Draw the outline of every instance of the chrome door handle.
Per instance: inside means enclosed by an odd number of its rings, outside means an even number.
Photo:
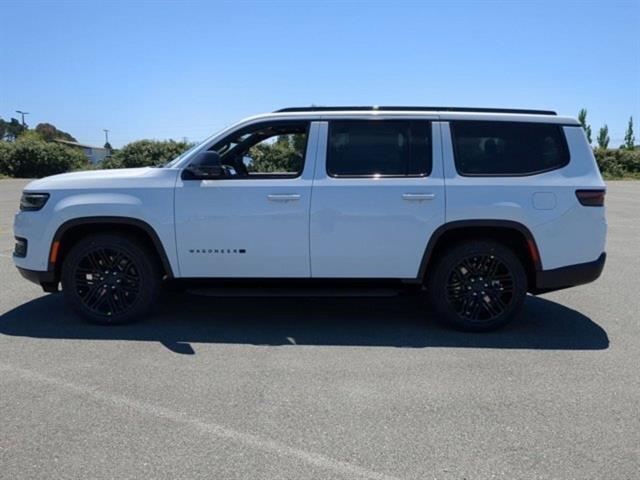
[[[403,199],[413,201],[417,201],[432,200],[435,198],[435,194],[429,193],[404,193],[402,196]]]
[[[273,201],[284,201],[282,202],[295,201],[301,199],[301,195],[297,194],[268,194],[267,196],[268,200]]]

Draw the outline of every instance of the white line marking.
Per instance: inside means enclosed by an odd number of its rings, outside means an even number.
[[[260,450],[282,456],[294,457],[311,465],[336,472],[350,478],[354,476],[371,479],[382,480],[398,480],[398,478],[374,471],[351,463],[286,445],[277,441],[265,438],[252,434],[239,431],[213,423],[203,421],[197,418],[163,407],[129,398],[125,396],[104,392],[94,387],[73,383],[63,379],[0,363],[0,370],[15,374],[24,379],[35,382],[43,383],[84,396],[89,397],[100,402],[154,416],[190,426],[200,431],[222,439],[231,441]]]

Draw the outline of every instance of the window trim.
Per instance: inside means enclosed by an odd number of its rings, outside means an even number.
[[[567,166],[571,161],[571,155],[564,130],[564,125],[560,124],[543,122],[534,122],[503,120],[450,120],[449,124],[451,143],[454,159],[454,165],[458,175],[464,177],[482,177],[486,178],[513,177],[526,177],[533,176],[561,169]],[[456,124],[464,123],[469,122],[489,124],[503,123],[523,125],[545,125],[555,127],[559,132],[561,141],[560,146],[562,152],[566,159],[563,163],[556,166],[530,172],[522,173],[463,173],[460,169],[460,160],[454,133]]]
[[[327,140],[325,159],[325,172],[328,177],[338,179],[354,179],[403,178],[425,178],[430,176],[433,171],[433,122],[436,120],[430,119],[397,119],[359,118],[357,119],[332,119],[328,120]],[[333,126],[337,122],[344,123],[357,123],[374,122],[397,123],[403,123],[408,124],[409,134],[410,134],[409,143],[410,154],[409,161],[407,168],[411,165],[412,132],[411,123],[415,123],[422,122],[427,124],[428,135],[430,151],[428,168],[425,173],[415,174],[364,174],[360,175],[356,174],[336,174],[329,171],[331,147],[330,143]]]
[[[230,137],[239,136],[247,132],[258,130],[264,127],[273,126],[283,126],[299,124],[306,126],[306,133],[305,144],[303,150],[303,156],[300,171],[294,174],[277,174],[273,173],[262,175],[257,175],[253,176],[250,174],[245,177],[222,177],[214,179],[213,181],[242,180],[263,180],[286,179],[297,179],[302,177],[306,164],[307,151],[309,143],[312,120],[283,120],[261,121],[244,126],[230,133],[207,148],[207,151],[214,150],[216,146],[226,142]]]

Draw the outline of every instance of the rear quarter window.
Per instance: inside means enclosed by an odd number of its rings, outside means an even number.
[[[569,162],[569,153],[562,126],[554,124],[513,122],[463,121],[450,121],[454,151],[456,168],[459,174],[470,176],[514,176],[531,175],[565,167]]]

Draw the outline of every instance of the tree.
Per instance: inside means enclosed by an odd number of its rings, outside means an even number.
[[[601,128],[600,128],[597,139],[598,146],[601,148],[605,149],[607,148],[610,141],[610,138],[608,134],[608,127],[606,124]]]
[[[103,167],[108,168],[128,168],[150,166],[160,166],[173,159],[185,151],[189,149],[192,145],[186,142],[170,140],[166,141],[146,140],[140,140],[128,144],[113,154],[110,158],[103,163]]]
[[[43,140],[49,142],[60,139],[63,140],[75,142],[78,141],[68,133],[57,129],[54,125],[47,123],[41,123],[36,126],[35,131],[39,133]]]
[[[587,110],[583,108],[579,111],[578,118],[579,121],[584,130],[589,144],[591,145],[592,141],[592,131],[590,125],[586,124]]]
[[[625,143],[624,142],[624,147],[629,150],[633,150],[634,149],[635,139],[633,131],[633,119],[634,118],[630,117],[624,139]]]
[[[8,122],[0,119],[0,131],[3,135],[0,138],[5,139],[9,141],[14,141],[27,129],[21,122],[14,118],[10,118],[12,119]]]
[[[252,158],[252,162],[247,167],[249,172],[258,172],[262,173],[271,172],[293,172],[300,171],[304,154],[304,148],[306,144],[306,136],[302,134],[289,134],[279,136],[275,142],[264,141],[257,144],[250,148],[248,154]]]
[[[78,169],[86,168],[88,164],[87,157],[79,149],[71,148],[55,143],[43,142],[35,131],[28,131],[13,142],[3,142],[0,146],[0,173],[14,177],[23,178],[39,178]]]

